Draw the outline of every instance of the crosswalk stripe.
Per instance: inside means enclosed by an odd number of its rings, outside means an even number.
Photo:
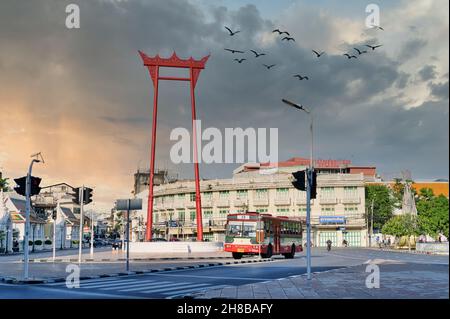
[[[207,286],[210,284],[196,284],[188,283],[190,284],[179,285],[178,287],[168,288],[155,289],[151,290],[143,291],[143,293],[153,293],[167,291],[180,289],[189,287],[189,286],[193,288],[195,287],[202,286]]]
[[[115,277],[111,277],[113,278],[101,278],[97,279],[81,280],[80,282],[80,286],[85,283],[88,284],[88,283],[107,282],[117,281],[118,280],[123,278]],[[55,283],[51,283],[45,285],[52,286],[64,286],[67,284],[64,282],[59,282]]]
[[[162,282],[158,282],[156,283],[148,284],[142,285],[144,284],[132,286],[134,287],[132,288],[123,289],[117,290],[121,292],[136,291],[147,289],[153,287],[157,286],[155,287],[157,288],[162,285],[164,285],[164,287],[175,286],[181,284],[179,283]]]
[[[172,296],[176,296],[190,292],[191,292],[204,289],[209,289],[207,290],[213,289],[217,289],[226,287],[229,285],[216,285],[218,286],[201,287],[190,289],[183,290],[179,291],[177,291],[176,295],[172,295]],[[161,294],[165,295],[174,294],[172,293],[174,292],[168,292],[164,293]]]
[[[122,285],[128,285],[138,281],[137,279],[129,279],[127,280],[120,280],[116,282],[110,283],[97,283],[84,285],[80,285],[81,288],[88,288],[90,289],[95,288],[99,288],[115,286]]]

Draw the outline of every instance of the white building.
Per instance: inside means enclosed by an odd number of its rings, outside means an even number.
[[[259,164],[243,165],[235,171],[233,177],[229,179],[205,180],[200,181],[204,239],[221,242],[224,238],[224,227],[228,213],[252,211],[282,216],[299,217],[306,220],[306,192],[295,189],[291,182],[292,172],[306,168],[308,160],[295,158],[285,162],[280,162],[278,172],[274,174],[264,174],[265,166]],[[340,161],[315,161],[315,167],[318,172],[317,183],[317,198],[312,200],[311,210],[312,238],[313,246],[325,246],[326,240],[331,239],[333,245],[340,246],[345,238],[350,246],[366,246],[368,241],[365,219],[365,181],[371,178],[367,170],[375,172],[373,168],[351,166],[347,160],[344,167]],[[154,201],[153,234],[157,237],[176,237],[182,239],[196,238],[195,181],[179,181],[154,187]],[[138,193],[137,197],[143,199],[143,209],[134,213],[132,228],[138,229],[138,220],[146,222],[147,212],[148,190]],[[139,233],[134,230],[133,239],[143,235],[142,227]],[[353,174],[352,169],[358,172]]]
[[[13,240],[16,246],[19,250],[23,250],[23,243],[25,231],[25,227],[26,201],[25,197],[18,194],[14,192],[7,192],[5,198],[5,204],[10,214],[12,222],[13,232]],[[44,220],[38,217],[33,209],[31,209],[30,214],[30,230],[29,241],[36,243],[36,241],[40,241],[42,244],[35,247],[38,249],[43,249],[44,235],[44,228],[47,222]],[[35,248],[33,243],[32,248],[33,250]]]
[[[6,199],[4,193],[0,188],[0,253],[8,252],[7,253],[12,252],[13,244],[13,227],[11,215],[6,205]]]

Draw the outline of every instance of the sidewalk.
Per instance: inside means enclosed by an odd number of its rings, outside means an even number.
[[[380,267],[380,288],[366,288],[366,279],[371,273],[366,271],[366,264],[317,273],[313,273],[311,281],[307,280],[306,274],[265,282],[212,290],[190,295],[190,297],[198,299],[225,298],[234,299],[301,299],[305,298],[320,299],[371,299],[375,298],[388,299],[436,299],[449,298],[449,270],[448,265],[427,264],[412,264],[386,260],[376,260],[372,261]]]

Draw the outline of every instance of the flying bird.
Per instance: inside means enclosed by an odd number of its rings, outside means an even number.
[[[240,59],[233,59],[239,63],[241,63],[245,60],[247,59],[244,58]]]
[[[296,77],[300,80],[305,80],[303,79],[308,80],[309,80],[308,76],[302,76],[298,74],[297,74],[292,77]]]
[[[354,55],[350,55],[347,53],[346,53],[342,55],[347,56],[348,60],[349,59],[356,58],[354,59],[358,58]]]
[[[366,50],[362,51],[357,48],[355,48],[353,49],[357,51],[359,55],[366,53],[368,52]]]
[[[290,36],[289,32],[285,31],[281,31],[278,29],[276,29],[271,32],[273,33],[278,32],[279,35],[286,34],[288,36]]]
[[[311,51],[314,52],[318,58],[326,52],[324,52],[318,53],[317,51],[313,50]]]
[[[231,52],[234,54],[235,53],[244,53],[244,51],[242,51],[230,49],[225,48],[224,50]]]
[[[383,46],[381,45],[372,46],[370,45],[366,45],[366,47],[368,47],[372,49],[373,50],[375,50],[377,48]]]
[[[374,28],[384,31],[384,28],[381,27],[377,25],[371,25],[372,28]]]
[[[275,64],[270,65],[262,64],[268,69],[269,69],[275,66]]]
[[[229,28],[225,26],[225,27],[228,31],[230,36],[233,36],[241,31],[237,30],[239,31],[233,31]]]
[[[285,37],[281,39],[283,40],[281,41],[285,40],[290,41],[294,41],[295,43],[295,39],[292,37]]]
[[[257,52],[253,50],[249,50],[254,53],[256,58],[260,56],[267,55],[264,53],[257,53]]]

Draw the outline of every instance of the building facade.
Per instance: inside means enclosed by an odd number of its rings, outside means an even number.
[[[291,185],[291,172],[305,168],[310,163],[302,159],[293,159],[280,163],[276,172],[266,170],[264,166],[259,164],[246,164],[235,170],[232,179],[204,180],[200,182],[204,239],[211,241],[223,241],[227,214],[232,213],[250,211],[306,219],[306,192],[299,191]],[[329,238],[335,246],[341,246],[344,239],[352,246],[359,247],[368,245],[365,217],[365,181],[370,179],[370,174],[361,170],[357,173],[350,173],[349,162],[344,169],[339,161],[322,163],[316,160],[315,164],[318,172],[317,183],[317,198],[311,201],[312,243],[315,246],[324,246]],[[175,238],[182,240],[191,240],[196,237],[195,186],[194,181],[179,181],[155,186],[153,229],[156,237]],[[133,220],[146,220],[148,189],[136,195],[143,199],[143,209],[135,214]],[[132,238],[143,238],[142,230]],[[136,223],[132,229],[138,227]]]

